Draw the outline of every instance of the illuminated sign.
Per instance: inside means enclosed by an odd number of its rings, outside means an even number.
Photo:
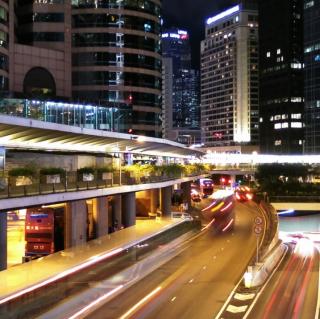
[[[166,38],[177,39],[185,40],[189,38],[187,31],[181,30],[177,30],[177,32],[164,33],[162,34],[162,38]]]
[[[207,19],[206,23],[209,25],[212,23],[224,18],[228,16],[240,11],[240,6],[238,5],[236,6],[231,8],[217,15]]]

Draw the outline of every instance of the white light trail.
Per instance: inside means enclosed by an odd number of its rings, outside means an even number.
[[[120,285],[118,286],[102,296],[97,299],[89,304],[73,315],[68,318],[70,319],[74,319],[78,318],[82,315],[87,311],[94,307],[101,302],[117,292],[118,291],[124,287],[123,285]]]
[[[21,290],[16,293],[12,294],[7,297],[0,300],[0,305],[26,294],[40,288],[50,284],[56,281],[76,272],[94,264],[101,260],[108,258],[117,254],[123,251],[123,248],[119,248],[110,252],[96,256],[92,259],[90,259],[82,264],[62,272],[50,278],[32,286]]]
[[[131,308],[123,315],[119,318],[122,319],[124,319],[130,317],[130,315],[134,312],[142,305],[147,301],[150,299],[162,289],[161,285],[147,295]]]

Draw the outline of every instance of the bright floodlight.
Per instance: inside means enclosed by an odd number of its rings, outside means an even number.
[[[228,16],[239,11],[240,10],[240,6],[238,5],[236,6],[231,8],[219,14],[208,19],[207,20],[207,25],[211,25],[210,24]]]

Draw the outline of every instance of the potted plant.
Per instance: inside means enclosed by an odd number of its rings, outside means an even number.
[[[8,174],[11,179],[12,177],[11,183],[13,179],[13,184],[16,186],[20,186],[31,185],[32,183],[32,178],[36,175],[36,171],[34,168],[30,167],[17,167],[19,168],[14,168],[10,170],[9,170]]]
[[[109,180],[113,178],[113,176],[114,168],[111,166],[107,166],[103,167],[99,167],[97,170],[98,175],[101,180]]]
[[[61,183],[61,179],[65,177],[66,173],[64,169],[60,168],[52,167],[47,167],[49,168],[44,168],[40,169],[40,177],[44,177],[47,184],[50,184]]]
[[[163,173],[168,177],[182,177],[180,176],[184,173],[185,169],[182,165],[172,163],[174,164],[170,164],[161,166],[162,170]]]
[[[80,179],[85,182],[93,181],[95,177],[95,168],[91,167],[84,167],[77,170],[77,171],[79,179]]]

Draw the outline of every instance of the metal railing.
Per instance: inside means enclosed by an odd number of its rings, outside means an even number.
[[[299,196],[270,196],[270,202],[274,202],[279,203],[283,202],[284,204],[285,202],[292,203],[303,203],[320,202],[320,196],[311,196],[301,195]]]
[[[77,172],[67,172],[65,177],[61,178],[61,183],[49,183],[44,182],[40,175],[32,178],[32,183],[29,185],[15,185],[14,183],[15,179],[11,177],[6,177],[0,178],[0,199],[22,197],[28,196],[43,195],[66,192],[71,192],[88,190],[108,188],[120,186],[144,184],[164,182],[181,178],[186,177],[198,176],[201,173],[194,175],[188,175],[184,174],[177,176],[156,175],[146,176],[140,176],[132,177],[125,173],[121,173],[121,180],[119,173],[113,173],[112,178],[104,180],[96,177],[91,181],[86,181],[80,180]]]

